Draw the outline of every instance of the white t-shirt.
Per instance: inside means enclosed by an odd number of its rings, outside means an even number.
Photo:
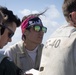
[[[30,51],[31,50],[26,49],[29,55],[32,59],[35,64],[36,52],[38,48],[38,45],[34,50]]]

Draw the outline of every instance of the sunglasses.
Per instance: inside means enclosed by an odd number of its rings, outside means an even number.
[[[39,32],[41,31],[45,33],[47,32],[47,28],[43,26],[38,25],[34,25],[32,26],[34,30],[34,31]]]
[[[5,25],[2,25],[0,24],[1,36],[4,32],[6,27],[10,32],[8,33],[8,37],[11,38],[12,38],[12,37],[14,34],[14,32],[9,28]]]

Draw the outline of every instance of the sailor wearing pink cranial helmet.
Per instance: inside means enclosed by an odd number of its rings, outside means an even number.
[[[44,26],[43,25],[42,21],[39,16],[43,14],[44,13],[39,13],[41,14],[31,14],[23,17],[21,25],[22,35],[22,40],[18,42],[12,46],[8,48],[8,50],[4,53],[7,55],[13,60],[15,64],[23,70],[23,72],[25,72],[33,68],[37,70],[39,70],[41,55],[43,46],[42,42],[44,34],[45,33],[47,32],[47,28]]]
[[[33,15],[30,16],[22,22],[21,26],[22,32],[23,33],[25,29],[33,25],[42,25],[43,27],[43,25],[40,18]]]

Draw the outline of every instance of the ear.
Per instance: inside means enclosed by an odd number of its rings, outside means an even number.
[[[27,30],[25,30],[24,35],[26,35],[26,37],[29,33],[29,31]]]
[[[76,24],[76,12],[75,11],[70,14],[71,18],[71,20],[74,21],[72,22]]]

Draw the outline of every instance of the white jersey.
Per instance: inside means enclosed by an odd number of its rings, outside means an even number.
[[[43,51],[41,60],[40,69],[40,74],[38,75],[76,75],[76,28],[75,28],[71,26],[63,26],[61,27],[55,31],[55,32],[51,37],[49,40],[48,39],[43,49]]]

